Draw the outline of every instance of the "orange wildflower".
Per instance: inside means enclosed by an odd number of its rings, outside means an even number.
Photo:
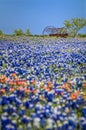
[[[34,79],[31,83],[32,85],[36,85],[37,81],[35,80]]]
[[[3,95],[4,94],[6,93],[6,90],[2,88],[0,91]]]
[[[10,88],[10,90],[9,88],[10,92],[14,92],[14,88]]]
[[[26,87],[28,85],[24,82],[21,83],[22,87]]]
[[[71,98],[74,100],[77,99],[77,98],[80,93],[80,91],[77,91],[71,94]]]
[[[12,73],[11,76],[12,74],[13,79],[18,80],[19,79],[16,73]]]
[[[3,83],[7,82],[9,79],[5,76],[7,75],[2,75],[0,78],[0,82]]]
[[[11,80],[9,81],[9,85],[16,85],[16,82]]]
[[[84,84],[81,86],[86,87],[86,83],[82,83]]]
[[[33,94],[36,94],[37,92],[37,90],[35,88],[33,91]]]
[[[50,81],[49,80],[47,84],[49,88],[52,88],[53,87],[53,83]]]
[[[16,80],[16,85],[25,87],[27,85],[25,81],[19,80],[17,82]]]
[[[50,91],[50,88],[48,87],[45,88],[46,91]]]
[[[64,88],[67,92],[71,92],[70,86],[71,88],[71,84],[67,83],[64,83],[62,87],[60,88]]]
[[[30,93],[30,89],[25,89],[24,92],[26,93]]]

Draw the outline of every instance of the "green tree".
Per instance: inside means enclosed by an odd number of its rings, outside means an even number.
[[[0,36],[2,36],[4,34],[2,30],[0,30]]]
[[[26,35],[29,35],[27,36],[31,35],[30,29],[27,29],[26,31]]]
[[[0,31],[0,37],[3,38],[4,38],[4,33],[1,29]]]
[[[64,23],[66,29],[69,35],[74,37],[77,36],[77,35],[80,30],[81,29],[85,27],[86,25],[86,19],[82,18],[72,18],[72,19],[68,21],[69,20],[65,20]]]
[[[24,34],[22,29],[16,29],[15,31],[14,29],[14,34],[17,36],[23,35]]]

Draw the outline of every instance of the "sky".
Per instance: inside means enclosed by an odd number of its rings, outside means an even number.
[[[15,29],[22,29],[24,32],[29,28],[32,34],[42,34],[43,29],[47,26],[63,27],[64,25],[64,20],[70,20],[71,18],[75,18],[77,17],[82,18],[86,18],[86,0],[0,0],[0,28],[4,33],[9,34],[13,33]],[[82,33],[86,32],[86,28],[85,28],[81,30],[81,34]]]

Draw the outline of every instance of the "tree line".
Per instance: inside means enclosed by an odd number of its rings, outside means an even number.
[[[82,28],[86,27],[86,19],[82,18],[73,18],[69,20],[65,20],[64,23],[64,27],[66,30],[69,36],[71,37],[82,36],[80,37],[84,36],[83,37],[85,36],[86,38],[86,33],[84,34],[79,34],[79,32]],[[13,35],[18,36],[25,35],[29,36],[32,35],[30,31],[30,29],[27,29],[25,33],[24,33],[22,29],[18,29],[14,30],[14,31]],[[3,31],[1,29],[0,31],[0,36],[1,36],[5,35]]]
[[[27,29],[25,33],[24,33],[22,29],[15,29],[12,35],[18,36],[27,35],[27,36],[31,35],[30,29]],[[1,30],[0,29],[0,34],[1,36],[5,35],[3,31]]]

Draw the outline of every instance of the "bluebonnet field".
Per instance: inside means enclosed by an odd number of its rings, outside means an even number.
[[[16,39],[1,40],[0,43],[0,130],[86,130],[86,40],[82,39],[67,39],[60,38],[56,39],[52,38],[29,38],[25,39],[20,37]]]

